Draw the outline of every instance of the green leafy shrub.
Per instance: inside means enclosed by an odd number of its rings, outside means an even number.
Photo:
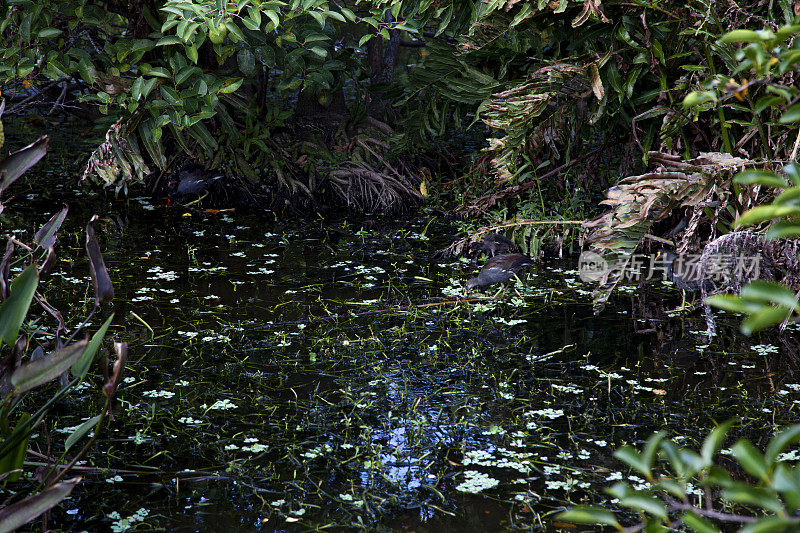
[[[775,190],[774,198],[771,203],[757,206],[747,211],[737,218],[734,225],[738,227],[768,224],[765,235],[766,240],[797,238],[800,234],[800,169],[796,163],[790,163],[784,166],[782,175],[774,172],[759,170],[749,170],[737,174],[734,179],[735,183],[746,185],[756,185]],[[741,325],[743,333],[749,334],[781,323],[786,324],[793,314],[800,311],[798,296],[787,286],[778,282],[755,280],[745,287],[739,295],[714,295],[707,300],[710,304],[729,311],[742,313],[748,316]],[[794,261],[789,260],[790,278],[797,278],[800,274],[797,270],[797,256],[794,243],[788,243],[793,251]]]
[[[743,155],[754,158],[758,155],[766,159],[786,157],[794,160],[798,149],[797,140],[792,145],[786,142],[787,135],[800,120],[800,106],[795,102],[798,91],[792,80],[792,74],[800,60],[800,53],[793,41],[800,31],[800,27],[795,20],[787,20],[786,24],[773,31],[768,28],[762,30],[736,29],[724,34],[712,45],[724,61],[725,72],[715,73],[702,83],[702,89],[690,92],[684,99],[683,104],[697,117],[707,111],[714,111],[719,115],[718,131],[724,137],[726,151],[733,154],[735,147]],[[743,144],[739,137],[751,136],[757,131],[759,141],[752,149],[742,150]]]
[[[646,479],[647,488],[635,488],[624,482],[618,482],[606,491],[616,499],[619,506],[630,510],[638,516],[638,524],[626,528],[620,522],[620,514],[599,507],[579,506],[556,515],[557,520],[575,523],[609,526],[621,531],[651,531],[686,530],[702,533],[719,532],[731,524],[743,525],[738,531],[744,533],[796,531],[800,526],[800,466],[792,455],[785,453],[789,446],[800,441],[800,425],[791,426],[776,434],[762,452],[746,439],[740,439],[728,450],[736,465],[726,465],[716,456],[734,422],[728,421],[711,431],[699,451],[683,448],[659,432],[649,438],[641,451],[625,445],[613,454]]]

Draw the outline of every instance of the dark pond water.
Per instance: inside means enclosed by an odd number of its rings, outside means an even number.
[[[456,236],[457,224],[425,213],[395,224],[334,221],[290,224],[254,214],[168,207],[147,197],[115,200],[61,186],[20,185],[0,224],[26,241],[59,206],[53,199],[70,198],[71,210],[58,244],[59,261],[44,291],[74,327],[87,314],[93,296],[83,249],[83,226],[95,211],[105,219],[97,228],[116,292],[118,319],[108,337],[128,341],[130,358],[113,421],[105,427],[83,463],[85,479],[48,522],[50,528],[78,531],[168,530],[173,531],[263,531],[329,528],[431,531],[555,530],[550,514],[578,501],[613,505],[603,491],[615,478],[644,483],[611,456],[623,443],[639,444],[655,430],[663,429],[695,448],[713,423],[740,416],[733,438],[743,435],[763,444],[775,428],[796,421],[800,390],[796,329],[783,336],[741,337],[736,316],[719,315],[720,334],[707,346],[702,315],[667,313],[680,305],[680,294],[662,281],[622,288],[599,317],[592,313],[590,287],[577,280],[576,259],[547,259],[524,277],[525,283],[492,299],[458,301],[464,282],[478,267],[467,262],[436,259],[435,253]],[[31,444],[40,453],[58,457],[72,428],[103,410],[99,371],[48,420]],[[55,172],[52,165],[38,170],[42,180]],[[8,485],[0,493],[7,498],[15,488]],[[43,314],[40,323],[54,329]]]

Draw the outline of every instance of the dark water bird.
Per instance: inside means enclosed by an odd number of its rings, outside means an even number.
[[[169,184],[172,191],[169,196],[170,200],[180,201],[188,197],[195,196],[199,197],[204,193],[209,190],[213,183],[225,177],[221,172],[210,171],[198,163],[191,162],[182,166],[174,175]]]
[[[706,278],[701,268],[701,263],[698,256],[695,261],[691,261],[687,256],[676,254],[674,251],[665,249],[660,252],[659,258],[663,260],[665,272],[669,280],[673,282],[678,289],[693,292],[699,291],[704,288],[708,291],[712,290],[714,285],[710,279]]]
[[[495,256],[487,260],[477,277],[469,279],[466,283],[465,288],[465,293],[475,287],[486,286],[507,281],[517,274],[517,272],[524,267],[534,265],[533,259],[525,255],[514,253],[512,254],[504,254]]]
[[[498,254],[504,254],[516,251],[517,248],[513,241],[512,241],[503,235],[496,232],[492,232],[484,236],[482,240],[471,243],[469,248],[471,253],[485,252],[492,257]]]

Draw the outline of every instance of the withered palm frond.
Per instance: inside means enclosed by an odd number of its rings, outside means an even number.
[[[724,205],[729,194],[731,177],[735,172],[751,162],[722,153],[708,153],[689,161],[681,161],[680,157],[651,151],[647,158],[660,166],[653,172],[625,178],[617,185],[607,191],[607,198],[600,203],[611,209],[599,217],[584,224],[584,229],[588,230],[587,240],[592,250],[602,256],[608,268],[600,286],[594,293],[595,309],[600,309],[607,300],[617,283],[621,280],[622,268],[635,251],[654,223],[667,217],[678,207],[691,207],[699,216],[707,205]],[[714,220],[710,222],[714,227],[718,220]]]
[[[531,153],[541,148],[548,147],[558,152],[558,146],[563,145],[572,132],[576,131],[583,119],[585,104],[581,101],[592,93],[592,84],[589,65],[562,63],[554,63],[539,69],[528,78],[501,92],[492,95],[491,99],[481,105],[478,115],[488,127],[504,132],[503,137],[491,139],[489,149],[494,153],[493,164],[499,180],[506,181],[512,178],[519,167],[523,153]],[[567,126],[571,119],[576,127],[571,129]]]

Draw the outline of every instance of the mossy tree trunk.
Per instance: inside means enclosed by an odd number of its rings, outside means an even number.
[[[375,36],[367,42],[367,57],[370,70],[370,77],[371,85],[378,86],[391,83],[394,78],[394,72],[398,57],[401,39],[400,30],[394,29],[389,31],[389,39],[384,47],[384,38],[380,36]],[[368,112],[371,117],[381,120],[386,119],[385,115],[388,109],[383,98],[383,90],[376,90],[371,93]],[[385,15],[386,22],[391,23],[394,19],[388,10]]]

